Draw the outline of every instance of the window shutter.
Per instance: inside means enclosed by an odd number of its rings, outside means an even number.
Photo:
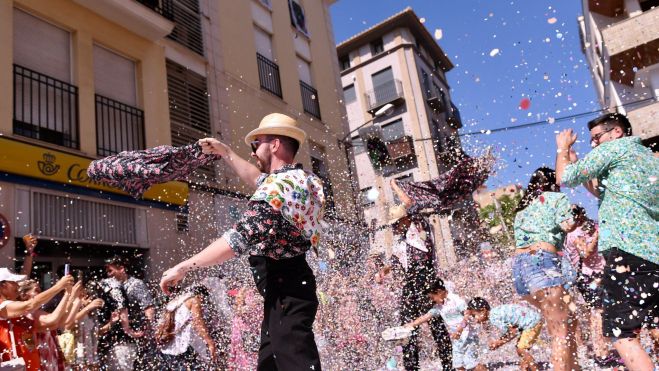
[[[65,82],[71,82],[70,41],[70,33],[62,29],[18,9],[14,9],[13,35],[14,41],[13,49],[14,55],[14,63]]]
[[[93,53],[94,65],[94,81],[96,93],[132,106],[137,106],[135,64],[134,62],[98,45],[94,45]]]

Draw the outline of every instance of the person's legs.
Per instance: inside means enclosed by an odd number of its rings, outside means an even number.
[[[602,358],[606,358],[609,354],[609,350],[610,342],[603,336],[602,329],[602,309],[593,309],[591,312],[591,316],[589,320],[590,324],[590,333],[591,339],[593,346],[593,350],[596,357]]]
[[[548,331],[550,335],[552,344],[552,363],[555,370],[578,370],[579,366],[576,362],[576,348],[575,330],[576,320],[572,315],[568,307],[570,296],[560,287],[547,288],[535,293],[540,303],[540,308],[547,324]]]
[[[522,370],[537,371],[538,367],[535,361],[530,352],[531,347],[535,344],[541,332],[543,325],[541,320],[535,327],[525,330],[522,332],[516,345],[517,353],[520,358],[520,367]]]
[[[429,323],[432,335],[437,347],[438,353],[444,370],[451,370],[453,366],[452,351],[452,345],[449,332],[442,318],[440,317],[434,317]]]
[[[524,371],[537,371],[538,367],[535,361],[530,352],[526,349],[521,349],[517,348],[517,353],[520,358],[520,369]]]
[[[626,368],[627,368],[631,371],[641,371],[654,370],[654,364],[651,358],[642,346],[638,338],[620,338],[614,342],[614,346],[622,358]]]
[[[622,358],[626,367],[632,371],[639,370],[651,370],[654,366],[652,359],[642,346],[638,338],[639,331],[646,326],[651,330],[656,329],[659,325],[657,318],[659,314],[659,295],[654,294],[659,283],[659,266],[616,248],[604,252],[606,263],[603,281],[604,292],[603,331],[604,336],[612,337],[616,349]]]

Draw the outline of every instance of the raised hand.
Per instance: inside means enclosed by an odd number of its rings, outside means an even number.
[[[556,135],[556,142],[558,149],[563,150],[569,150],[574,143],[575,143],[577,139],[577,135],[573,131],[572,129],[565,129]]]
[[[202,150],[204,154],[213,154],[221,156],[227,156],[229,152],[229,147],[225,144],[214,138],[204,138],[197,141],[201,146]]]
[[[183,269],[177,266],[176,266],[169,269],[163,273],[160,283],[160,287],[165,294],[169,295],[170,293],[169,288],[177,284],[185,277],[185,273]]]

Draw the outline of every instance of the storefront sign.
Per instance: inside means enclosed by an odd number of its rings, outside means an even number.
[[[0,171],[40,179],[126,195],[128,194],[120,190],[92,180],[88,177],[86,171],[91,159],[45,148],[5,138],[0,138]],[[189,192],[187,184],[180,182],[169,182],[164,184],[152,186],[142,197],[145,199],[178,205],[185,204]]]

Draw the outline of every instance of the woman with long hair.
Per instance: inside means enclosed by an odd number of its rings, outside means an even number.
[[[209,332],[204,315],[204,306],[208,306],[208,290],[203,286],[194,286],[182,292],[166,304],[162,318],[155,335],[156,341],[160,348],[163,369],[175,371],[192,370],[210,370],[215,368],[211,365],[216,358],[217,352],[216,345]]]
[[[516,250],[513,262],[513,280],[516,291],[525,300],[539,309],[546,320],[551,340],[552,354],[551,361],[555,370],[579,370],[576,360],[575,321],[568,306],[571,299],[568,293],[563,289],[564,279],[560,265],[559,250],[561,250],[566,233],[574,229],[575,225],[572,218],[571,205],[566,195],[560,192],[560,188],[556,183],[555,171],[549,168],[541,167],[532,174],[529,184],[518,206],[514,225]]]

